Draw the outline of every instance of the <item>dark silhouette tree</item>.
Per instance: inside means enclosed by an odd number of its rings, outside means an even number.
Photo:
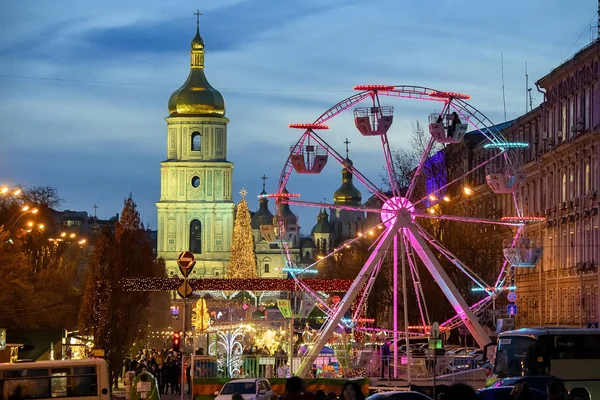
[[[119,284],[122,278],[131,277],[138,278],[156,276],[164,276],[164,261],[155,259],[140,218],[136,205],[131,196],[125,201],[121,219],[117,222],[114,236],[108,229],[104,230],[95,245],[90,262],[89,273],[86,283],[84,299],[79,316],[80,331],[93,336],[95,349],[102,349],[110,366],[111,382],[116,383],[117,371],[123,360],[129,353],[134,342],[142,338],[148,321],[149,292],[124,292]]]

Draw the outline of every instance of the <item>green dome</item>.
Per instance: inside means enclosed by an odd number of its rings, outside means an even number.
[[[259,202],[260,206],[258,211],[252,216],[251,221],[251,229],[260,229],[260,225],[269,225],[273,224],[273,215],[268,208],[268,198],[265,196],[261,196]]]
[[[321,234],[331,234],[332,232],[332,227],[328,219],[328,215],[326,211],[322,210],[319,214],[317,224],[313,227],[311,231],[311,235],[316,234],[314,233]]]

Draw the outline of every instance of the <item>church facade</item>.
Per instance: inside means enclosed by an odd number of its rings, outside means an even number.
[[[191,43],[190,58],[190,71],[187,81],[168,99],[169,115],[167,119],[167,159],[161,163],[161,179],[160,200],[157,204],[158,218],[157,247],[158,256],[165,259],[168,276],[175,276],[179,273],[176,261],[180,252],[187,250],[193,252],[197,261],[191,277],[218,277],[226,275],[229,258],[234,219],[235,205],[232,198],[233,163],[227,161],[227,125],[229,121],[225,116],[225,102],[221,94],[209,84],[204,71],[204,42],[200,35],[198,24],[196,34]]]

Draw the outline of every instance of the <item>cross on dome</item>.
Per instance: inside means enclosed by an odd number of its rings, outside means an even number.
[[[199,12],[199,10],[198,8],[196,13],[193,14],[197,17],[197,26],[199,29],[199,17],[203,15],[203,14]]]
[[[264,174],[263,175],[261,178],[263,181],[263,185],[262,190],[265,191],[266,180],[269,178]]]
[[[346,139],[343,143],[345,144],[346,148],[346,158],[348,158],[349,151],[349,147],[348,145],[352,142],[350,142],[347,137]]]

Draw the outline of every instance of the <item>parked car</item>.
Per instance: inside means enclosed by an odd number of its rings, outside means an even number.
[[[215,392],[216,397],[215,400],[231,400],[233,394],[237,393],[241,394],[244,400],[268,400],[273,393],[270,383],[267,379],[257,378],[259,379],[238,379],[227,382],[223,387],[220,392]]]
[[[515,398],[510,394],[515,386],[504,386],[500,387],[494,387],[483,389],[477,391],[477,398],[484,400],[512,400]],[[530,388],[533,395],[536,400],[546,400],[547,398],[546,393],[534,388]]]
[[[431,398],[419,392],[409,391],[391,391],[389,392],[383,392],[374,394],[368,397],[366,400],[432,400]]]
[[[561,379],[556,377],[550,376],[525,376],[519,377],[504,378],[497,381],[490,386],[494,388],[499,387],[512,386],[526,382],[530,388],[545,392],[548,384],[553,381],[557,382],[562,391],[566,391],[564,383]]]

